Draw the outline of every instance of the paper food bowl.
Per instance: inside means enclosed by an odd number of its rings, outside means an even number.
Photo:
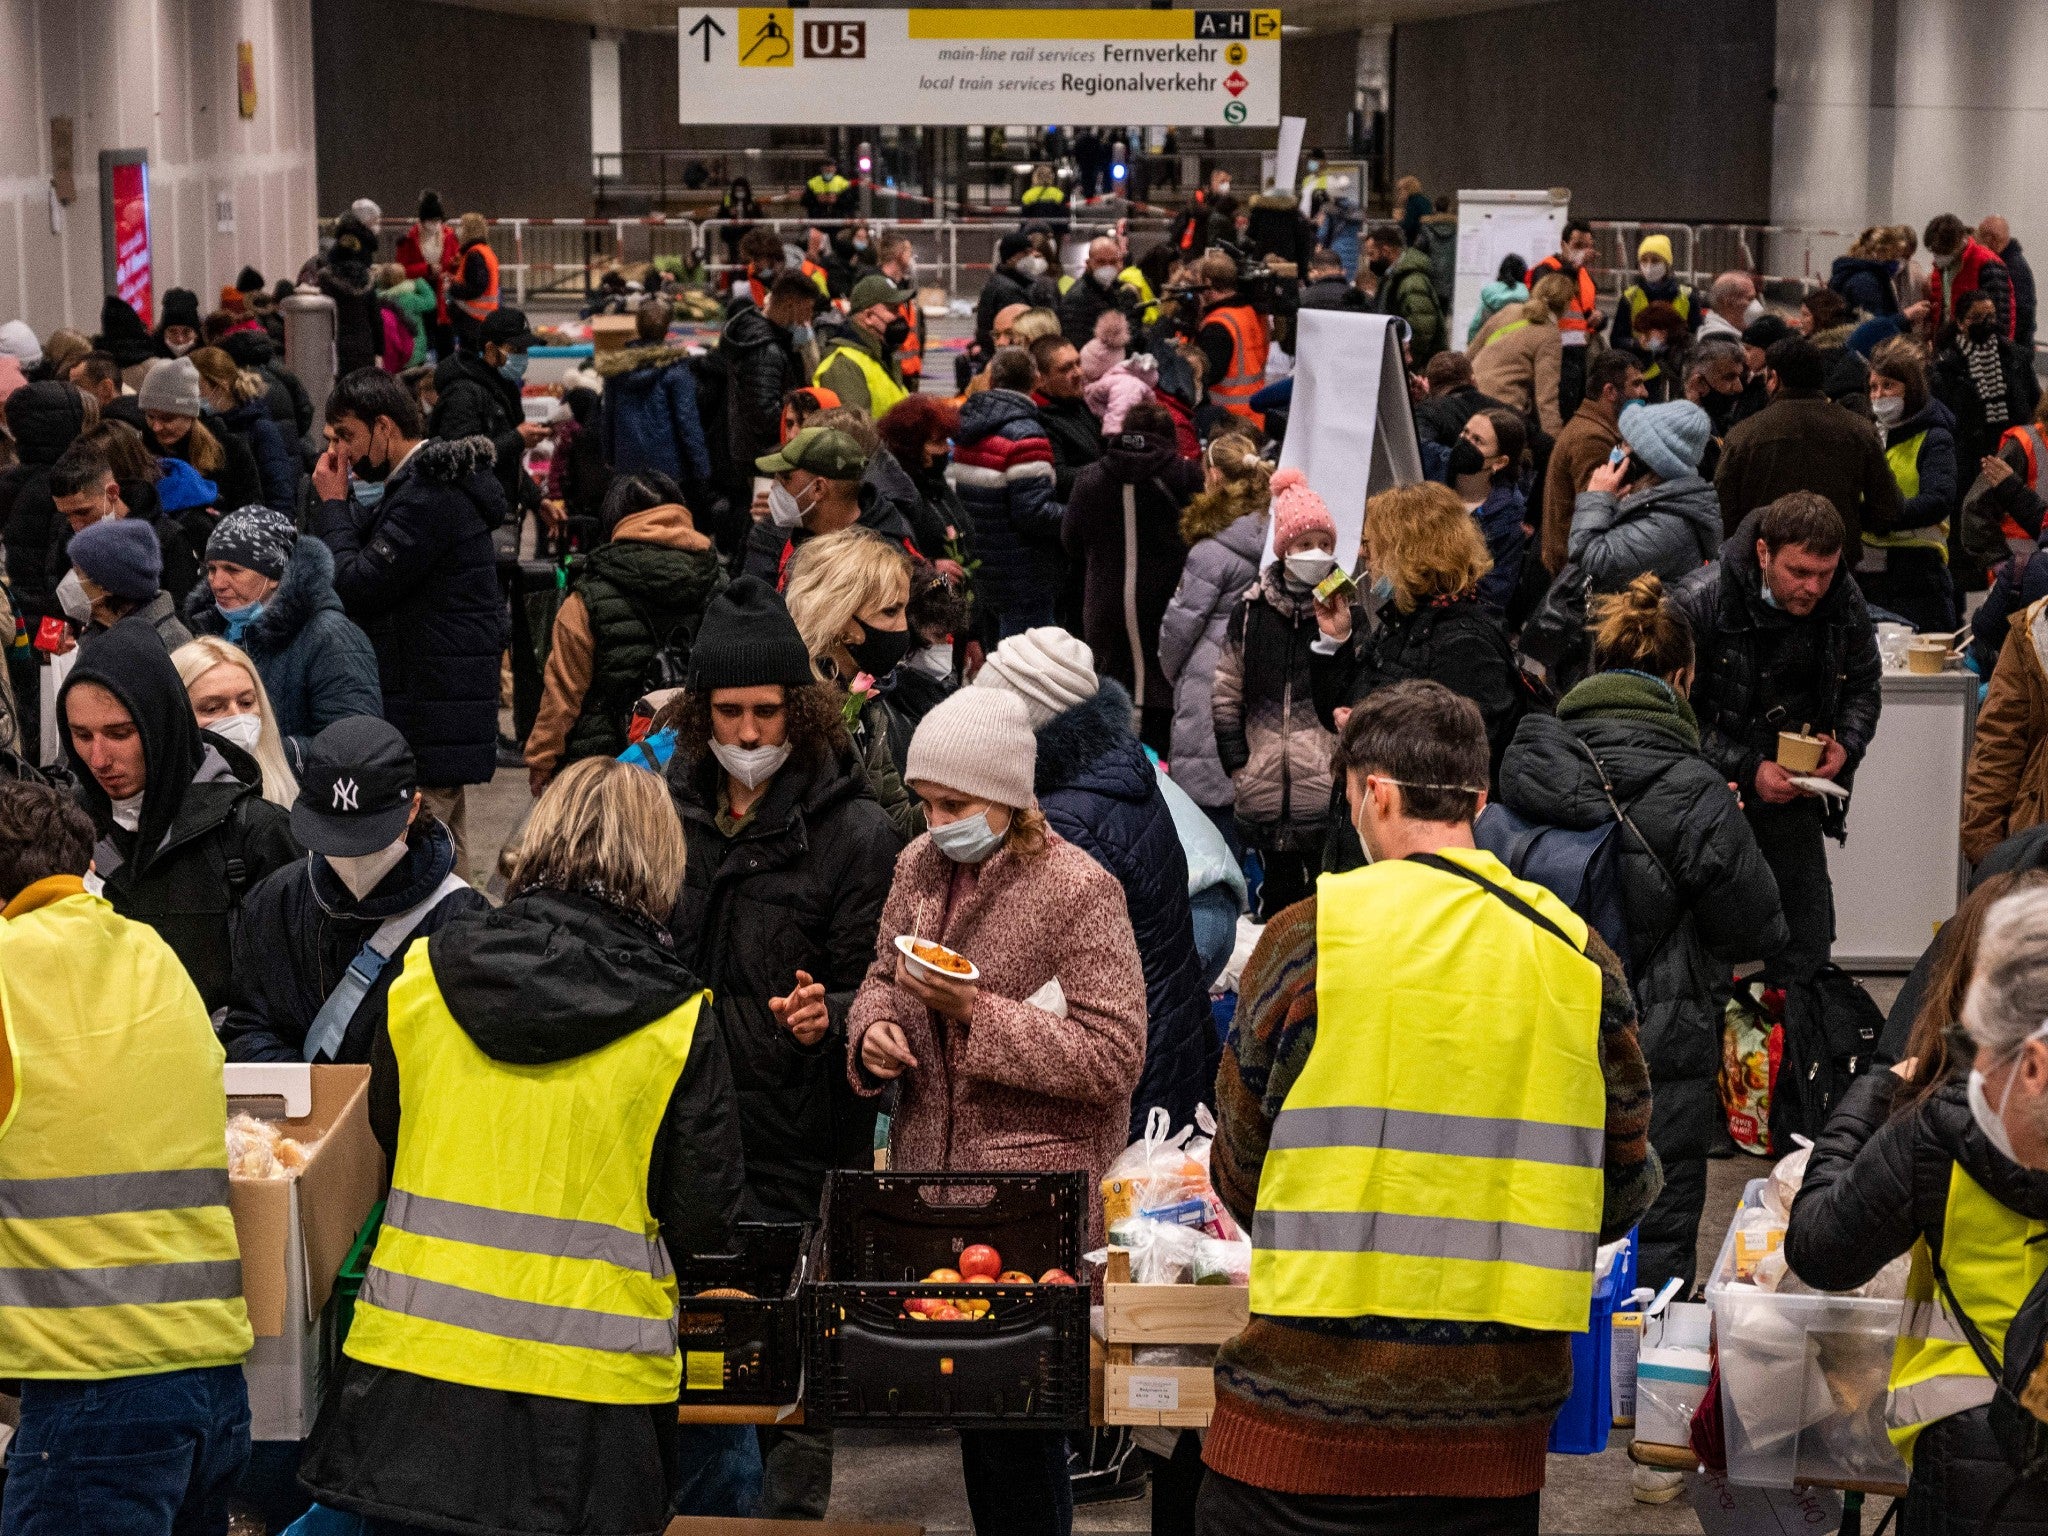
[[[1950,647],[1947,638],[1917,639],[1908,644],[1906,655],[1907,668],[1911,673],[1923,675],[1938,674],[1945,669]]]
[[[965,957],[933,941],[916,939],[908,935],[899,935],[893,941],[913,974],[927,980],[978,981],[979,970]],[[964,970],[949,970],[921,958],[916,952],[916,947],[939,952],[957,962]]]
[[[1792,732],[1779,732],[1776,756],[1777,763],[1791,773],[1809,773],[1820,765],[1826,744],[1820,738]]]

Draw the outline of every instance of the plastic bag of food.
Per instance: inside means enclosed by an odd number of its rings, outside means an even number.
[[[1209,1188],[1206,1162],[1197,1162],[1186,1152],[1186,1144],[1195,1131],[1193,1125],[1173,1132],[1170,1115],[1163,1107],[1155,1107],[1149,1112],[1144,1136],[1126,1148],[1111,1165],[1100,1182],[1106,1226],[1145,1211],[1163,1211],[1190,1199],[1199,1199]]]
[[[1109,1232],[1111,1246],[1126,1250],[1130,1255],[1132,1281],[1143,1284],[1183,1284],[1192,1281],[1195,1252],[1204,1238],[1199,1230],[1133,1215],[1111,1225]]]
[[[1743,1150],[1760,1156],[1769,1153],[1769,1116],[1771,1081],[1769,1046],[1770,1024],[1745,997],[1738,995],[1726,1003],[1723,1027],[1723,1062],[1720,1077],[1720,1097],[1731,1138]]]
[[[1745,1207],[1737,1213],[1734,1225],[1734,1255],[1735,1277],[1740,1282],[1753,1282],[1759,1265],[1765,1257],[1781,1248],[1787,1228],[1783,1218],[1762,1207]]]
[[[276,1124],[242,1113],[230,1118],[226,1125],[226,1141],[230,1176],[248,1179],[294,1178],[304,1168],[309,1158],[308,1149],[297,1141],[284,1135]]]
[[[1796,1149],[1777,1161],[1765,1182],[1761,1194],[1763,1205],[1782,1220],[1788,1220],[1792,1205],[1802,1185],[1813,1144],[1807,1137],[1794,1135]]]
[[[1205,1236],[1196,1246],[1192,1266],[1193,1281],[1198,1285],[1248,1285],[1252,1246],[1248,1240],[1221,1240]]]

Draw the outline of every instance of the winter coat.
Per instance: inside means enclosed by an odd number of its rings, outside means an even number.
[[[1098,674],[1118,680],[1148,709],[1165,709],[1172,691],[1158,659],[1160,627],[1188,554],[1179,530],[1181,510],[1203,486],[1200,466],[1180,458],[1173,437],[1125,434],[1077,478],[1062,521],[1061,543],[1069,559],[1080,566],[1084,583],[1082,637],[1093,651]],[[1127,543],[1125,488],[1131,488],[1136,520]]]
[[[1851,566],[1863,532],[1884,532],[1911,524],[1901,523],[1898,490],[1878,436],[1869,422],[1834,404],[1819,392],[1781,390],[1764,409],[1727,432],[1714,480],[1725,528],[1731,531],[1756,509],[1794,490],[1813,491],[1830,499],[1844,520]]]
[[[103,297],[99,332],[92,337],[94,348],[111,354],[124,373],[151,359],[161,356],[157,343],[133,307],[117,295],[109,293]]]
[[[160,589],[152,598],[122,615],[123,620],[133,618],[147,625],[155,632],[167,655],[173,653],[192,639],[192,633],[179,621],[177,605],[169,592]],[[84,626],[83,636],[89,638],[109,633],[111,627],[95,617]]]
[[[2006,267],[2012,292],[2015,317],[2015,330],[2012,338],[2024,357],[2031,357],[2034,353],[2037,316],[2037,293],[2034,275],[2018,240],[2013,239],[1998,255]]]
[[[1508,284],[1497,280],[1486,283],[1481,289],[1479,302],[1468,325],[1467,347],[1473,343],[1489,320],[1502,309],[1527,302],[1529,295],[1526,285],[1521,283]]]
[[[789,330],[770,321],[762,309],[750,305],[741,307],[723,326],[717,350],[726,370],[728,438],[734,477],[752,480],[757,458],[774,452],[779,443],[781,407],[784,395],[806,383],[802,361]]]
[[[1034,393],[1032,397],[1036,415],[1052,449],[1055,473],[1055,498],[1064,505],[1071,496],[1078,474],[1104,457],[1106,444],[1097,417],[1083,398],[1056,401]]]
[[[746,1157],[748,1219],[815,1221],[828,1169],[872,1166],[874,1107],[857,1099],[844,1080],[848,1011],[875,949],[876,929],[902,838],[865,789],[850,753],[813,765],[793,759],[777,773],[747,820],[730,833],[720,827],[725,772],[709,752],[695,765],[679,750],[668,766],[668,782],[689,843],[685,881],[671,925],[681,957],[699,968],[714,997],[711,1014],[730,1060]],[[799,968],[825,987],[831,1026],[818,1044],[803,1047],[770,1013],[768,999],[789,994]]]
[[[1526,820],[1578,830],[1591,830],[1616,820],[1602,777],[1632,824],[1621,833],[1621,893],[1629,923],[1628,967],[1637,1003],[1642,1046],[1654,1084],[1651,1142],[1665,1160],[1702,1158],[1721,1137],[1715,1083],[1721,1064],[1721,1019],[1734,964],[1772,956],[1788,939],[1776,883],[1727,779],[1698,754],[1698,728],[1689,706],[1662,681],[1633,671],[1595,674],[1565,695],[1556,715],[1526,715],[1502,760],[1501,803]]]
[[[436,306],[433,312],[435,323],[444,325],[449,322],[445,306],[445,289],[449,280],[461,272],[462,256],[455,226],[443,222],[431,238],[416,221],[398,240],[394,257],[410,278],[427,282],[436,296]]]
[[[1936,263],[1928,276],[1926,289],[1929,307],[1926,323],[1930,330],[1937,332],[1951,319],[1959,319],[1972,295],[1981,292],[1995,303],[1997,333],[2010,340],[2016,332],[2011,275],[2002,260],[1974,238],[1966,238],[1951,268]]]
[[[857,776],[868,796],[880,805],[899,834],[906,840],[926,830],[922,802],[913,798],[903,778],[910,738],[899,725],[895,713],[876,691],[863,694],[858,709],[848,727]]]
[[[220,345],[240,367],[261,373],[267,382],[266,407],[293,448],[312,429],[313,413],[310,397],[295,373],[284,365],[270,336],[261,329],[235,331],[221,340]]]
[[[1236,823],[1248,840],[1263,848],[1288,852],[1320,846],[1324,837],[1333,784],[1331,761],[1335,733],[1317,718],[1311,645],[1320,638],[1311,593],[1294,589],[1285,581],[1283,564],[1276,562],[1242,592],[1229,616],[1213,679],[1212,704],[1218,761],[1233,783]]]
[[[262,800],[260,772],[253,759],[226,741],[199,730],[184,689],[152,625],[132,618],[83,643],[58,701],[58,727],[79,798],[95,826],[94,876],[117,913],[153,927],[184,964],[209,1011],[226,1003],[232,975],[230,926],[247,891],[265,876],[301,856],[285,811]],[[65,703],[72,689],[86,681],[106,689],[122,703],[140,730],[149,779],[135,832],[115,825],[111,802],[63,727]]]
[[[1058,309],[1062,336],[1079,349],[1094,338],[1096,323],[1104,313],[1115,310],[1127,317],[1134,333],[1138,330],[1139,313],[1143,306],[1135,290],[1117,278],[1113,278],[1106,289],[1098,285],[1091,274],[1084,271],[1060,298]]]
[[[628,745],[626,728],[634,703],[649,690],[647,672],[659,648],[685,664],[708,602],[726,583],[712,540],[696,529],[686,508],[668,504],[622,518],[610,538],[576,568],[572,589],[557,612],[543,683],[543,697],[525,748],[528,767],[546,774],[586,756],[617,756]]]
[[[334,554],[318,538],[300,535],[280,584],[235,641],[251,656],[267,690],[289,761],[300,772],[310,739],[338,719],[382,713],[377,656],[368,638],[347,615],[334,588]],[[193,586],[182,607],[186,626],[196,635],[225,635],[228,627],[206,582]]]
[[[1099,419],[1101,432],[1105,437],[1120,433],[1130,409],[1156,400],[1157,363],[1149,354],[1133,354],[1114,364],[1100,377],[1084,386],[1083,397],[1088,407]]]
[[[1902,1081],[1889,1071],[1860,1076],[1843,1096],[1811,1152],[1803,1184],[1794,1200],[1784,1250],[1790,1271],[1817,1290],[1852,1290],[1923,1240],[1937,1259],[1942,1249],[1953,1170],[1958,1166],[1989,1195],[2025,1219],[2048,1221],[2048,1175],[2023,1168],[1996,1152],[1972,1118],[1963,1081],[1954,1078],[1904,1114],[1891,1113]],[[1976,1536],[1991,1504],[2011,1485],[2015,1474],[1990,1431],[1987,1406],[1938,1419],[1915,1440],[1911,1487],[1902,1516],[1902,1530],[1941,1536]],[[2048,1499],[2035,1484],[2010,1501],[1992,1530],[2000,1536],[2037,1536],[2048,1527]],[[2010,1317],[1975,1315],[1972,1320],[1993,1338],[2002,1338]]]
[[[1798,724],[1835,735],[1847,751],[1847,762],[1835,780],[1847,790],[1877,728],[1882,701],[1882,666],[1869,613],[1851,572],[1842,567],[1812,614],[1798,619],[1762,601],[1754,517],[1723,545],[1719,558],[1676,585],[1671,597],[1690,624],[1696,655],[1696,675],[1690,698],[1702,730],[1701,753],[1746,800],[1755,795],[1755,773],[1762,760],[1775,758],[1778,731]],[[1824,797],[1822,820],[1839,839],[1843,834],[1845,806],[1833,797]]]
[[[1448,347],[1449,316],[1455,289],[1458,236],[1458,218],[1449,212],[1433,213],[1421,220],[1415,249],[1430,261],[1435,289],[1445,324],[1446,343]]]
[[[1267,534],[1267,518],[1262,514],[1238,516],[1205,532],[1188,550],[1180,581],[1162,619],[1158,639],[1159,663],[1175,692],[1170,761],[1173,779],[1199,804],[1209,809],[1232,806],[1235,790],[1219,756],[1213,690],[1232,615],[1249,587],[1255,584]],[[1182,520],[1184,534],[1205,500],[1198,497]],[[1234,507],[1218,500],[1212,502],[1215,517],[1229,514]]]
[[[975,317],[974,344],[978,352],[985,356],[993,353],[993,318],[1003,309],[1016,304],[1032,305],[1036,300],[1035,286],[1027,283],[1013,267],[999,266],[990,272],[977,301]]]
[[[221,418],[208,411],[202,411],[199,422],[220,446],[225,461],[215,470],[199,472],[216,486],[216,495],[208,507],[190,509],[180,519],[195,550],[202,551],[218,513],[264,503],[262,479],[255,457],[247,443],[230,431]],[[147,451],[160,458],[174,458],[190,465],[193,441],[189,433],[177,445],[165,447],[144,419],[139,428]]]
[[[1571,522],[1568,558],[1572,565],[1590,574],[1592,593],[1619,592],[1640,574],[1653,573],[1669,586],[1717,557],[1723,539],[1720,507],[1712,485],[1693,474],[1623,495],[1587,490],[1578,494]]]
[[[1262,262],[1269,256],[1278,258],[1301,270],[1306,269],[1314,248],[1314,230],[1301,213],[1298,200],[1291,192],[1276,191],[1256,194],[1246,202],[1247,221],[1243,244],[1251,259]]]
[[[2048,601],[2036,600],[2012,616],[1977,717],[1966,778],[1961,843],[1963,855],[1975,864],[2005,839],[2048,820],[2048,722]]]
[[[1519,584],[1527,540],[1523,525],[1527,516],[1526,500],[1518,485],[1511,480],[1493,483],[1484,501],[1471,512],[1486,543],[1493,567],[1478,582],[1477,594],[1481,602],[1498,612],[1505,612]]]
[[[982,564],[976,580],[977,598],[999,613],[1019,600],[1030,601],[1053,590],[1058,579],[1056,548],[1061,532],[1062,510],[1055,493],[1055,470],[1051,446],[1031,398],[1015,391],[992,389],[970,396],[961,408],[961,420],[947,477],[968,516],[975,552]]]
[[[243,445],[256,465],[262,504],[290,516],[296,513],[298,482],[302,471],[300,460],[275,421],[271,419],[265,398],[256,398],[240,402],[219,419],[229,435]]]
[[[1541,558],[1553,576],[1564,568],[1577,496],[1586,490],[1592,472],[1607,461],[1613,449],[1621,445],[1616,408],[1602,401],[1592,398],[1583,402],[1556,438],[1546,467],[1541,515]]]
[[[1035,790],[1040,807],[1054,831],[1102,865],[1121,885],[1144,972],[1148,1026],[1143,1067],[1131,1107],[1130,1138],[1141,1135],[1150,1107],[1164,1106],[1176,1127],[1192,1123],[1197,1105],[1210,1101],[1220,1052],[1194,946],[1185,854],[1157,774],[1131,726],[1131,698],[1115,681],[1105,679],[1094,697],[1063,711],[1038,729]]]
[[[1554,436],[1563,429],[1558,397],[1562,355],[1561,331],[1547,311],[1531,302],[1518,311],[1506,309],[1489,321],[1466,352],[1473,364],[1474,384],[1481,392],[1499,400],[1520,415],[1537,419],[1543,431]]]
[[[48,490],[49,469],[83,429],[82,396],[74,387],[54,380],[25,385],[7,398],[4,415],[19,461],[0,472],[0,540],[5,544],[7,577],[16,614],[32,619],[56,613],[49,568],[59,529],[68,529]]]
[[[1083,1171],[1090,1191],[1127,1142],[1132,1096],[1140,1078],[1147,1037],[1145,977],[1122,891],[1111,873],[1055,833],[1037,858],[1004,848],[978,866],[960,866],[941,853],[926,833],[899,856],[865,979],[847,1017],[845,1073],[858,1092],[871,1097],[883,1089],[860,1065],[860,1043],[868,1028],[882,1019],[897,1023],[919,1065],[900,1076],[890,1132],[891,1168],[898,1170]],[[966,1027],[935,1017],[895,982],[900,934],[935,940],[968,957],[980,971],[972,1019]],[[1056,980],[1064,1003],[1063,1014],[1030,1002]],[[1101,1203],[1087,1200],[1090,1243],[1102,1240]]]
[[[427,323],[435,318],[440,308],[440,302],[433,285],[423,278],[408,277],[404,282],[379,291],[379,297],[388,308],[398,313],[406,322],[413,339],[413,347],[406,359],[406,367],[424,365],[428,360],[428,345],[425,327]]]
[[[1380,277],[1375,306],[1379,312],[1405,320],[1410,327],[1413,364],[1418,368],[1448,345],[1448,324],[1435,289],[1435,268],[1426,253],[1412,247],[1404,250]]]
[[[962,551],[967,549],[968,518],[952,485],[946,479],[943,461],[936,470],[902,464],[884,447],[870,461],[865,475],[875,478],[878,493],[893,491],[893,498],[909,524],[917,551],[930,561],[948,558],[947,546],[957,542]]]
[[[345,263],[322,268],[317,280],[318,289],[335,304],[335,352],[337,377],[377,364],[384,346],[382,308],[366,271],[359,263]]]
[[[674,1405],[606,1404],[456,1384],[343,1357],[299,1469],[303,1482],[322,1504],[371,1519],[475,1533],[660,1532],[667,1522],[668,1457],[673,1450]],[[540,1066],[590,1054],[671,1012],[704,986],[648,923],[592,896],[532,889],[497,909],[464,914],[424,940],[442,1001],[470,1042],[498,1062]],[[728,1068],[718,1033],[701,1014],[686,1061],[650,1148],[617,1146],[611,1155],[648,1159],[648,1204],[669,1256],[730,1251],[743,1173]],[[432,1113],[416,1096],[403,1100],[398,1062],[386,1029],[373,1038],[369,1121],[388,1158],[394,1161],[406,1114]]]
[[[869,413],[871,419],[888,414],[886,409],[877,410],[873,388],[857,357],[849,354],[859,354],[880,370],[888,382],[903,390],[905,386],[898,357],[884,348],[881,338],[858,323],[850,321],[833,331],[825,341],[812,383],[835,392],[842,405],[857,407]],[[890,406],[897,402],[883,393]]]
[[[1855,310],[1870,318],[1895,314],[1900,310],[1889,262],[1844,255],[1833,260],[1827,286],[1838,294]]]
[[[361,901],[322,857],[312,856],[281,867],[249,890],[234,926],[235,963],[220,1035],[229,1061],[301,1061],[308,1030],[324,1003],[382,922],[427,900],[455,866],[455,844],[447,828],[429,814],[420,815],[408,835],[408,855]],[[389,988],[403,970],[395,955],[359,1003],[332,1059],[344,1063],[368,1063],[373,1039],[384,1028]],[[443,897],[421,917],[411,936],[424,939],[460,915],[491,909],[484,894],[466,886]]]
[[[524,444],[516,428],[523,419],[521,388],[469,350],[459,350],[438,365],[434,376],[437,401],[427,423],[427,437],[449,443],[480,436],[489,440],[494,454],[492,469],[510,512],[537,504],[537,490],[523,469]]]
[[[439,787],[488,782],[496,770],[500,660],[508,639],[509,619],[499,590],[492,534],[508,514],[488,439],[422,442],[388,478],[381,501],[365,511],[346,499],[321,502],[313,512],[313,528],[335,557],[334,587],[348,614],[366,633],[377,655],[383,717],[404,733],[418,760],[422,785]]]
[[[1934,360],[1930,382],[1934,395],[1953,414],[1956,455],[1961,465],[1969,467],[1963,485],[1974,479],[1980,459],[1997,451],[2004,428],[2031,423],[2042,388],[2031,364],[2031,352],[2022,350],[2014,342],[1994,337],[2004,389],[2004,421],[1993,425],[1975,382],[1968,357],[1955,345],[1945,349]]]

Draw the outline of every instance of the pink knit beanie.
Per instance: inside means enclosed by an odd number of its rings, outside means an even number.
[[[1125,356],[1130,339],[1129,323],[1122,314],[1110,309],[1098,317],[1091,340],[1082,347],[1080,355],[1081,370],[1084,381],[1090,383],[1097,381]]]
[[[1280,471],[1271,479],[1271,513],[1273,525],[1273,548],[1276,554],[1284,556],[1294,541],[1304,534],[1316,531],[1328,532],[1334,542],[1336,532],[1333,518],[1322,498],[1308,485],[1305,474],[1298,468],[1289,467]]]

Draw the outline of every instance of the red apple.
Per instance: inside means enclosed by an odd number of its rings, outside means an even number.
[[[944,1284],[959,1283],[963,1280],[959,1270],[943,1267],[934,1270],[925,1277],[925,1283]]]
[[[959,1259],[959,1270],[963,1276],[973,1279],[987,1280],[996,1278],[1002,1268],[999,1252],[987,1244],[975,1244],[964,1248]]]
[[[1048,1285],[1073,1285],[1077,1283],[1073,1276],[1061,1268],[1055,1267],[1047,1270],[1038,1277],[1037,1283]]]
[[[1005,1270],[997,1278],[997,1283],[1004,1284],[1033,1284],[1033,1277],[1027,1272],[1016,1270]]]
[[[932,1321],[960,1321],[968,1319],[968,1314],[961,1309],[949,1303],[941,1303],[925,1315]]]

